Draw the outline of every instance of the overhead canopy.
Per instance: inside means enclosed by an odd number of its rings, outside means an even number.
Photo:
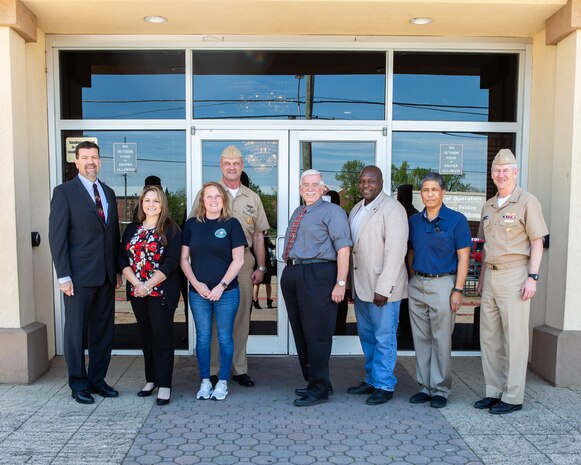
[[[24,4],[37,16],[39,28],[45,33],[60,34],[125,34],[236,35],[376,35],[494,37],[530,37],[545,28],[545,21],[568,2],[564,0],[410,0],[402,1],[380,0],[273,0],[23,0]],[[150,15],[165,16],[169,20],[162,24],[149,24],[142,19]],[[414,17],[430,17],[434,21],[430,24],[421,26],[409,24]]]

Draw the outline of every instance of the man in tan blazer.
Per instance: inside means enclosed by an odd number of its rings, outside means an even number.
[[[349,217],[353,242],[351,276],[358,332],[365,357],[365,380],[358,385],[348,389],[348,393],[369,395],[365,403],[369,405],[377,405],[387,402],[392,398],[397,379],[394,374],[397,350],[397,339],[396,335],[401,299],[407,297],[407,273],[404,261],[407,252],[408,226],[406,211],[400,203],[383,192],[383,177],[380,169],[375,166],[366,166],[359,175],[359,191],[363,199],[352,210]]]

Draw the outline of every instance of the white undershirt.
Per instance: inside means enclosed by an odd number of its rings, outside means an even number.
[[[241,189],[239,188],[235,189],[229,188],[227,187],[228,190],[231,194],[233,198],[236,198],[236,196],[238,192]]]
[[[366,217],[372,210],[374,204],[379,196],[367,205],[363,204],[356,214],[351,223],[352,238],[355,243],[359,235],[360,231],[360,227]]]
[[[509,196],[503,197],[498,197],[497,200],[497,204],[499,208],[503,206],[510,197],[510,194]]]

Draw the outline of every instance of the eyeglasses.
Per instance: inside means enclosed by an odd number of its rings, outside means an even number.
[[[323,184],[317,183],[303,183],[302,182],[301,187],[305,189],[311,188],[315,189],[323,187]]]

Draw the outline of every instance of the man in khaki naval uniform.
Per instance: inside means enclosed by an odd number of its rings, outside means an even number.
[[[221,153],[220,164],[223,178],[219,181],[229,193],[233,215],[241,224],[248,243],[248,248],[245,248],[244,263],[239,273],[238,277],[240,292],[240,302],[233,329],[234,347],[234,353],[232,371],[233,380],[246,387],[254,387],[254,382],[248,374],[246,348],[249,332],[253,285],[262,282],[266,270],[265,261],[264,232],[270,228],[260,197],[250,189],[241,184],[240,180],[244,166],[242,153],[235,145],[230,145]],[[211,373],[217,374],[219,370],[219,352],[217,337],[212,337]],[[255,260],[259,266],[254,270]],[[252,246],[254,257],[250,250]]]
[[[518,171],[515,157],[509,149],[501,149],[492,162],[491,176],[498,190],[497,195],[487,201],[483,207],[478,238],[485,240],[478,289],[481,293],[481,319],[480,323],[482,362],[486,385],[486,397],[473,404],[476,409],[488,409],[493,414],[505,414],[522,409],[524,396],[529,345],[529,329],[530,299],[535,295],[543,248],[543,237],[548,234],[539,202],[533,195],[516,186]]]

